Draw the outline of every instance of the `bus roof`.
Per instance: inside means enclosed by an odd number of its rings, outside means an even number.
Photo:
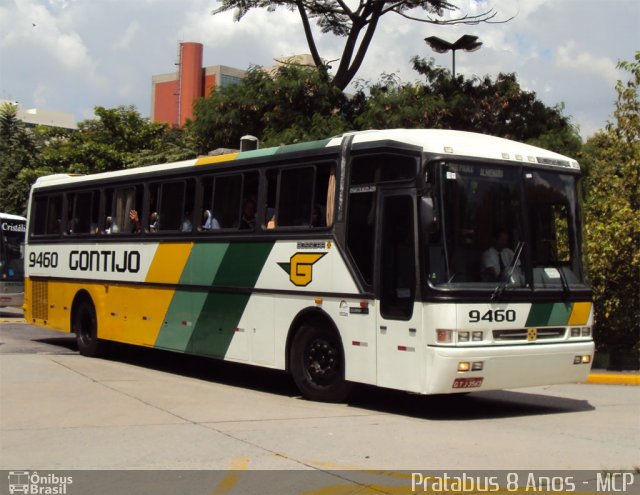
[[[436,155],[492,159],[511,162],[518,161],[532,165],[542,165],[579,171],[579,164],[571,158],[537,147],[502,138],[476,133],[462,131],[431,129],[391,129],[389,130],[371,130],[346,133],[342,135],[321,140],[214,156],[206,156],[178,162],[134,168],[85,176],[65,174],[57,174],[39,178],[33,186],[37,188],[64,183],[72,183],[166,171],[195,166],[244,160],[254,158],[277,156],[327,148],[339,148],[345,136],[353,136],[352,146],[360,144],[375,146],[376,142],[396,142],[421,147],[423,152]]]
[[[22,221],[26,221],[26,218],[25,218],[21,216],[5,213],[0,212],[0,220]]]

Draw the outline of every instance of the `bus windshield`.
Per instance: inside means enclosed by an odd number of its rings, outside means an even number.
[[[15,280],[22,280],[24,276],[24,267],[23,258],[24,248],[25,226],[24,222],[18,222],[3,220],[1,233],[2,235],[0,246],[0,276],[2,281]]]
[[[576,177],[569,174],[490,164],[469,164],[445,163],[440,166],[440,212],[438,230],[430,233],[428,246],[429,270],[428,279],[432,286],[442,289],[494,289],[501,287],[508,289],[550,289],[567,291],[576,286],[584,287],[580,248],[581,225],[577,207]]]

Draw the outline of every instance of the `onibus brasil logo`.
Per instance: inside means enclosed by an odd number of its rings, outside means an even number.
[[[289,274],[290,281],[295,285],[299,287],[304,287],[311,283],[313,276],[313,265],[328,253],[308,253],[295,253],[290,259],[289,263],[277,263],[283,270]]]
[[[22,493],[25,494],[51,495],[63,495],[67,494],[67,486],[73,483],[72,476],[61,476],[51,473],[40,475],[36,472],[22,471],[9,471],[8,475],[9,491],[10,494]]]

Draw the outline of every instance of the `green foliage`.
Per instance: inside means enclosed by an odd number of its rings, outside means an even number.
[[[327,82],[322,70],[290,64],[278,67],[272,75],[257,67],[252,67],[245,78],[239,84],[216,88],[209,97],[198,100],[194,106],[195,120],[188,123],[188,128],[193,135],[199,151],[205,153],[216,148],[238,148],[241,137],[246,134],[256,135],[267,146],[322,138],[348,130],[348,124],[341,112],[347,101],[342,92]]]
[[[255,66],[239,84],[218,88],[207,98],[199,100],[195,106],[195,120],[188,125],[201,154],[217,148],[237,148],[242,135],[253,134],[266,146],[321,138],[352,130],[396,128],[444,128],[480,132],[532,143],[575,157],[582,143],[576,130],[562,113],[563,106],[548,107],[538,100],[535,93],[523,91],[513,74],[500,74],[494,82],[490,77],[466,79],[461,76],[452,79],[448,70],[434,67],[433,62],[415,58],[414,65],[417,71],[425,77],[426,82],[402,83],[394,74],[384,74],[376,84],[358,82],[356,94],[348,98],[325,78],[322,70],[286,64],[270,74]]]
[[[418,127],[452,129],[484,133],[537,145],[575,157],[582,143],[576,130],[562,114],[563,106],[548,107],[538,100],[535,93],[523,90],[517,81],[515,74],[499,74],[494,82],[490,77],[465,79],[461,74],[453,79],[447,70],[435,67],[433,61],[415,57],[412,60],[416,71],[425,77],[425,82],[402,83],[393,76],[384,76],[381,81],[369,87],[370,97],[362,113],[356,117],[357,128]]]
[[[640,305],[638,288],[640,279],[640,101],[638,92],[640,87],[640,52],[636,52],[635,62],[621,62],[618,67],[627,71],[631,78],[625,83],[619,80],[616,87],[617,98],[613,122],[588,140],[584,147],[580,159],[587,167],[585,208],[587,232],[587,249],[591,270],[592,285],[594,290],[596,317],[596,338],[599,346],[611,346],[638,347],[640,335]]]
[[[23,124],[17,117],[17,109],[13,104],[5,103],[0,106],[0,211],[22,215],[26,213],[26,200],[30,186],[19,179],[23,169],[28,168],[37,156],[36,144]]]
[[[30,186],[40,176],[58,173],[73,173],[86,174],[117,170],[149,164],[180,160],[195,157],[194,143],[184,130],[170,127],[165,124],[153,123],[143,117],[131,106],[123,106],[111,109],[96,106],[95,113],[96,117],[79,123],[77,131],[41,126],[29,130],[17,119],[15,106],[5,105],[0,108],[0,180],[2,184],[0,191],[0,210],[24,214]]]
[[[121,106],[110,110],[99,106],[94,109],[96,117],[79,123],[77,131],[61,131],[57,129],[41,129],[42,136],[48,144],[43,150],[41,158],[44,167],[57,172],[78,173],[95,173],[124,169],[151,163],[162,163],[168,157],[182,159],[196,156],[180,129],[173,129],[165,124],[152,122],[142,116],[131,106]]]

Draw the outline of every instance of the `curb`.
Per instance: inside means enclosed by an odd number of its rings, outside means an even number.
[[[595,384],[618,385],[640,386],[640,375],[636,373],[631,374],[615,373],[591,373],[585,383]]]

